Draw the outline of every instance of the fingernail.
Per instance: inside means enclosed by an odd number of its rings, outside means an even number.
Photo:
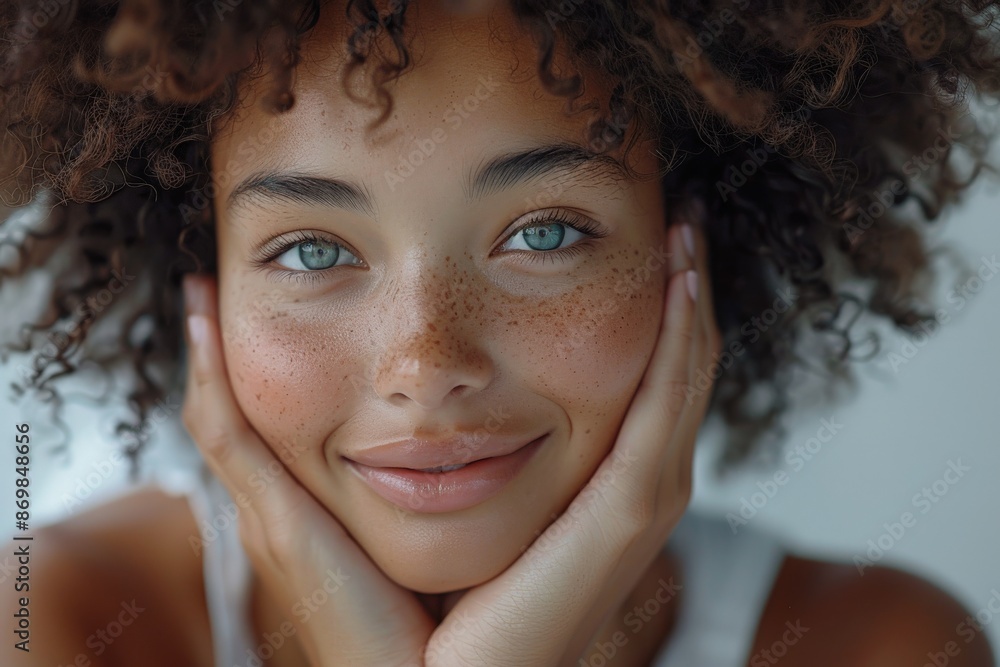
[[[692,269],[687,271],[685,276],[687,289],[692,301],[696,301],[698,286],[698,280],[697,271]]]
[[[695,253],[693,232],[689,223],[684,223],[681,227],[681,233],[684,246],[689,257],[693,260],[695,259]]]
[[[192,314],[187,316],[187,324],[189,336],[193,344],[197,347],[202,347],[207,339],[207,320],[204,315],[196,314]]]

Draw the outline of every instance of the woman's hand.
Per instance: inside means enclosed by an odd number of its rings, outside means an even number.
[[[186,394],[182,412],[183,421],[215,475],[222,481],[241,509],[238,522],[242,544],[262,581],[296,626],[296,635],[313,666],[408,667],[421,664],[420,656],[435,625],[416,596],[387,578],[348,534],[340,523],[294,478],[249,425],[232,392],[225,367],[217,318],[217,289],[214,277],[186,276],[185,304],[191,318],[188,331],[189,356]],[[268,477],[271,481],[264,492],[253,491],[249,482],[263,470],[281,471]],[[325,601],[308,606],[309,614],[289,613],[303,598]]]
[[[722,345],[712,310],[706,251],[701,234],[691,233],[696,257],[685,253],[679,226],[670,230],[674,262],[659,340],[612,448],[586,487],[577,495],[564,513],[502,575],[465,592],[431,636],[425,655],[426,667],[460,667],[483,664],[492,667],[531,667],[576,666],[609,614],[615,613],[662,548],[687,507],[690,498],[694,443],[712,391],[695,389],[695,375],[699,369],[708,374],[710,362]],[[697,269],[697,300],[693,303],[687,292],[687,267]]]

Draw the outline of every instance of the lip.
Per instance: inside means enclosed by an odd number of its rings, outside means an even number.
[[[458,469],[440,472],[429,472],[408,467],[388,466],[375,466],[345,457],[351,469],[377,494],[386,500],[407,511],[427,513],[445,513],[470,508],[483,502],[500,492],[521,470],[544,443],[549,434],[547,433],[499,455],[482,457]],[[375,448],[364,453],[389,456],[403,450]],[[444,466],[439,455],[437,461],[424,467]],[[370,455],[365,457],[366,462],[378,457]]]
[[[469,464],[480,459],[503,456],[512,453],[541,436],[530,438],[523,436],[503,436],[493,433],[486,436],[471,430],[459,430],[447,439],[432,439],[410,438],[368,448],[355,452],[347,452],[344,456],[350,460],[374,468],[407,468],[416,470],[461,464]]]

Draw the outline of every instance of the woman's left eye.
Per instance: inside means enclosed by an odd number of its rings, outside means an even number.
[[[569,220],[559,216],[540,217],[517,229],[499,249],[504,250],[514,250],[525,251],[530,255],[558,254],[571,251],[579,247],[579,239],[599,238],[605,235],[598,229],[596,225],[585,219]]]

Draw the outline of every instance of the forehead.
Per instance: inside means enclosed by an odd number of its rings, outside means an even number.
[[[299,166],[313,161],[318,168],[330,157],[362,167],[378,162],[379,156],[391,160],[433,140],[436,146],[453,136],[451,149],[460,144],[470,149],[528,144],[556,138],[585,144],[585,130],[595,111],[565,114],[566,99],[545,92],[536,73],[538,53],[535,43],[510,12],[507,2],[480,3],[479,8],[462,14],[451,12],[439,1],[412,3],[407,12],[404,39],[414,65],[385,87],[394,102],[392,114],[376,129],[366,128],[381,112],[372,102],[371,74],[382,61],[378,54],[356,69],[347,85],[355,100],[348,96],[343,79],[347,58],[348,27],[341,1],[325,5],[318,22],[302,42],[301,60],[294,73],[293,86],[296,102],[291,110],[273,117],[255,105],[269,80],[265,76],[249,82],[241,105],[212,140],[213,164],[229,164],[239,154],[237,169],[246,173],[260,167]],[[606,100],[608,91],[597,73],[583,71],[584,95],[575,105]],[[562,54],[556,51],[556,72],[567,77],[577,72]],[[382,35],[375,48],[396,59],[394,46]]]

